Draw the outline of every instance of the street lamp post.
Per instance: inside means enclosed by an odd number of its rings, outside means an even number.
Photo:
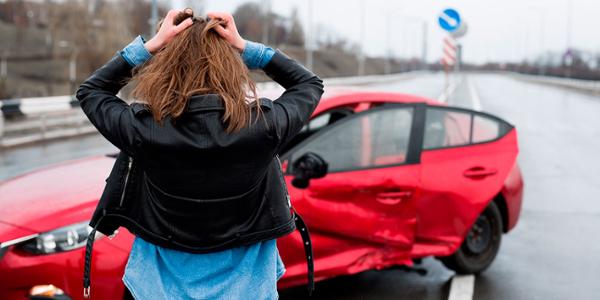
[[[571,0],[567,0],[567,22],[566,35],[567,51],[567,55],[569,55],[567,62],[566,77],[571,77],[572,69],[572,49],[571,51],[572,43],[572,21],[573,5],[573,1]]]
[[[426,69],[427,63],[428,39],[428,24],[426,21],[422,21],[422,39],[421,60],[421,67],[422,69]]]
[[[7,61],[8,51],[6,50],[4,50],[0,59],[0,79],[5,80],[7,76]]]
[[[365,27],[366,23],[365,16],[365,2],[364,0],[360,0],[360,34],[361,44],[359,52],[358,63],[358,75],[360,76],[364,75],[365,71],[365,52],[364,48],[365,38]]]
[[[538,14],[540,20],[539,24],[539,41],[538,41],[540,49],[539,53],[541,58],[539,62],[539,75],[545,75],[545,63],[543,60],[546,51],[545,40],[546,10],[541,7],[531,7],[526,11],[533,12]]]
[[[158,7],[157,0],[152,0],[151,11],[151,17],[149,21],[149,33],[148,37],[152,37],[154,35],[156,28],[155,30],[155,26],[157,26],[158,20]]]
[[[4,98],[5,97],[6,97],[8,93],[7,92],[7,61],[8,51],[4,50],[2,53],[0,60],[0,97]],[[0,126],[2,121],[0,117]],[[1,135],[2,129],[1,131],[0,129],[0,137]]]
[[[313,40],[313,0],[308,0],[307,27],[307,33],[305,36],[306,61],[306,66],[309,70],[313,69]]]
[[[384,73],[387,74],[391,74],[391,63],[392,58],[391,39],[391,34],[390,36],[391,28],[391,14],[389,11],[386,15],[386,44],[387,52],[385,64],[385,68]]]
[[[271,8],[270,0],[263,0],[262,3],[263,16],[262,29],[262,43],[266,45],[269,43],[269,27]]]
[[[74,92],[76,88],[77,68],[77,63],[78,49],[75,47],[73,47],[72,52],[70,57],[69,68],[69,72],[70,92]]]
[[[77,73],[77,59],[79,50],[76,45],[68,41],[63,40],[58,43],[58,47],[65,48],[70,48],[69,63],[68,69],[69,73],[68,78],[69,76],[69,84],[70,92],[74,92],[76,88],[75,83],[76,85]]]

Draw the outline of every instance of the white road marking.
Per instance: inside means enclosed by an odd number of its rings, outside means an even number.
[[[468,85],[471,100],[472,104],[472,108],[477,111],[481,111],[482,107],[480,99],[474,84],[472,84],[471,80],[467,78],[466,80]]]
[[[447,102],[449,97],[453,94],[457,87],[458,86],[460,85],[462,81],[461,79],[457,79],[456,81],[451,81],[446,90],[444,90],[442,94],[437,98],[439,102],[445,103]]]
[[[450,291],[448,300],[473,300],[474,286],[475,279],[474,275],[455,275],[452,280],[451,283]]]

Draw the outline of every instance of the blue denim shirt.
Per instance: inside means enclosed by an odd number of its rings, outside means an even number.
[[[276,282],[284,274],[285,269],[276,245],[276,240],[270,240],[250,245],[207,254],[195,254],[159,247],[136,236],[132,247],[123,278],[124,283],[136,299],[278,299]],[[241,57],[249,69],[264,68],[274,55],[274,50],[259,43],[248,41]],[[153,57],[144,46],[144,39],[140,35],[119,53],[132,67],[142,64]]]
[[[250,41],[246,41],[245,49],[243,51],[241,55],[244,62],[249,69],[262,69],[269,63],[275,52],[273,49],[262,44]],[[144,46],[145,41],[142,36],[138,36],[128,45],[124,49],[120,51],[121,56],[132,66],[136,66],[144,63],[152,57],[152,56]]]

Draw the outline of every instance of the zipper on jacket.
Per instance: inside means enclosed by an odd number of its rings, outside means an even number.
[[[278,164],[278,168],[280,172],[279,174],[282,182],[284,191],[286,196],[288,207],[291,208],[291,198],[287,189],[287,188],[284,176],[283,177],[283,172],[280,159],[278,155],[275,155],[276,160],[277,158]]]
[[[133,159],[132,157],[128,157],[128,164],[127,171],[125,177],[123,189],[120,200],[120,202],[119,206],[122,207],[124,202],[126,192],[129,176],[130,174],[133,161]]]

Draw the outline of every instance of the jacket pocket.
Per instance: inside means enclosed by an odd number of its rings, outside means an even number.
[[[265,198],[264,188],[262,180],[244,193],[229,197],[209,199],[201,199],[191,198],[170,194],[159,187],[146,177],[144,184],[149,200],[147,207],[154,226],[157,226],[160,232],[166,232],[170,235],[178,237],[184,243],[209,245],[215,241],[220,241],[237,237],[251,228],[259,215]]]

